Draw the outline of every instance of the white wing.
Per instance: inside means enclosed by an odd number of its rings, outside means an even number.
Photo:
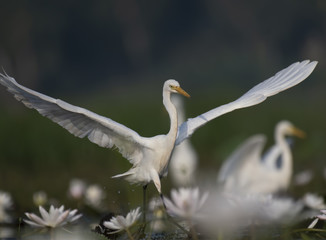
[[[263,149],[266,142],[266,137],[260,134],[259,135],[255,135],[249,138],[244,142],[226,159],[222,165],[218,174],[218,182],[225,182],[228,178],[233,177],[240,174],[240,172],[244,172],[246,168],[252,166],[256,164],[260,164],[260,161]],[[249,171],[248,174],[256,174],[251,171]]]
[[[132,163],[138,162],[141,158],[143,146],[142,141],[142,137],[137,133],[129,128],[110,119],[99,115],[85,109],[70,104],[59,99],[55,99],[27,88],[17,83],[14,78],[7,75],[0,74],[0,83],[9,89],[7,90],[12,93],[18,101],[20,101],[28,107],[36,109],[39,113],[57,123],[74,135],[81,138],[87,137],[92,142],[97,144],[102,147],[111,148],[115,146],[119,149],[120,153]]]
[[[282,158],[282,148],[276,144],[272,146],[271,146],[262,157],[262,163],[266,168],[270,170],[274,170],[277,169],[277,160],[280,158]],[[281,160],[282,162],[282,159]]]
[[[178,136],[176,140],[176,144],[180,144],[183,140],[191,136],[194,132],[194,131],[208,122],[226,113],[230,112],[234,110],[251,106],[258,104],[262,102],[268,97],[276,94],[298,84],[308,77],[314,69],[317,63],[316,61],[310,62],[309,59],[301,62],[297,62],[284,69],[279,72],[274,76],[262,82],[251,89],[241,97],[234,101],[211,110],[194,118],[190,118],[179,127]]]

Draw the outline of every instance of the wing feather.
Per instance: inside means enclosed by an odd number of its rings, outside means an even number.
[[[317,64],[316,61],[311,62],[308,60],[303,61],[295,63],[277,73],[272,77],[262,82],[251,89],[246,93],[236,100],[230,103],[220,106],[198,116],[194,118],[190,118],[179,126],[177,139],[176,140],[176,145],[180,144],[184,140],[192,135],[194,131],[208,122],[222,115],[237,109],[243,108],[251,106],[258,104],[262,102],[268,97],[276,94],[298,84],[308,77],[312,72]]]
[[[141,137],[134,131],[125,126],[110,119],[99,115],[83,108],[72,105],[59,99],[55,99],[25,87],[17,83],[14,78],[7,75],[0,74],[0,83],[6,87],[14,96],[19,101],[20,101],[28,107],[35,109],[42,115],[50,119],[69,131],[72,134],[80,138],[84,138],[86,137],[92,142],[102,147],[110,148],[117,147],[122,155],[134,164],[141,160],[143,147],[145,147]]]
[[[224,182],[230,177],[236,176],[239,172],[243,171],[246,165],[252,165],[255,160],[259,162],[261,157],[264,146],[266,142],[266,138],[263,134],[259,134],[253,136],[249,138],[244,142],[226,159],[222,165],[218,174],[218,182]]]

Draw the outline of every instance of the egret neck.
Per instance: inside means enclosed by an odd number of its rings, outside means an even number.
[[[177,135],[178,127],[178,120],[176,108],[172,102],[171,99],[171,92],[167,91],[163,91],[163,103],[169,115],[170,119],[170,129],[167,135],[167,136],[169,139],[173,139],[173,145],[174,143]]]
[[[282,150],[281,149],[282,159],[282,166],[280,170],[281,171],[286,174],[280,174],[281,177],[282,175],[283,180],[281,181],[284,185],[283,188],[287,188],[288,185],[291,179],[292,173],[293,164],[292,161],[292,154],[289,146],[286,140],[284,131],[283,130],[283,129],[278,128],[276,132],[275,130],[275,141],[278,147],[279,146]]]

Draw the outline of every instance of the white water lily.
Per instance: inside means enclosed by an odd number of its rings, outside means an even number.
[[[312,171],[308,169],[309,170],[305,170],[300,172],[295,175],[293,180],[294,184],[298,186],[302,186],[308,184],[313,178],[313,173]]]
[[[310,193],[306,193],[302,199],[304,204],[308,207],[312,209],[318,209],[316,210],[326,209],[326,205],[325,205],[323,197],[316,195],[318,194]]]
[[[280,223],[288,223],[296,219],[298,215],[303,208],[303,204],[299,201],[296,201],[290,198],[286,198],[276,197],[270,194],[266,195],[256,194],[249,194],[245,195],[236,195],[232,197],[233,206],[231,210],[230,208],[229,214],[233,213],[238,219],[242,219],[246,220],[246,224],[266,224],[279,222]]]
[[[295,221],[299,214],[303,208],[303,204],[290,198],[278,198],[273,196],[268,199],[265,203],[262,210],[265,215],[265,220],[270,222],[279,223],[289,223]]]
[[[69,196],[76,200],[78,200],[82,199],[85,193],[86,189],[86,184],[83,180],[75,178],[77,179],[71,179],[69,186],[69,193],[68,191]]]
[[[113,217],[108,221],[103,222],[103,225],[107,228],[111,230],[116,230],[109,233],[111,234],[116,233],[121,231],[124,230],[128,230],[128,228],[132,226],[139,218],[141,216],[140,207],[137,208],[129,212],[126,217],[119,215],[115,217]]]
[[[197,218],[201,216],[200,211],[202,208],[208,197],[208,192],[206,192],[201,196],[199,193],[199,189],[197,188],[181,188],[178,190],[174,190],[176,189],[171,190],[171,200],[167,198],[164,198],[164,202],[169,213],[169,214],[177,216],[183,218],[190,220],[189,219]]]
[[[159,197],[155,197],[150,200],[149,205],[148,207],[152,215],[152,220],[150,224],[151,229],[154,233],[157,232],[162,232],[165,228],[165,224],[163,220],[165,214],[163,203],[161,198]]]
[[[324,220],[325,222],[326,218],[326,210],[320,210],[320,211],[322,214],[315,216],[315,218],[312,223],[307,227],[309,228],[314,228],[317,223],[319,220]]]
[[[105,194],[103,190],[99,185],[95,184],[88,186],[85,192],[85,200],[87,204],[96,208],[97,208],[101,207],[102,201],[105,197]]]
[[[11,206],[12,208],[13,202],[11,196],[8,192],[6,192],[0,191],[0,223],[7,223],[11,222],[12,218],[10,216],[7,212],[7,211]]]
[[[12,199],[10,194],[6,192],[0,191],[0,207],[4,209],[7,209],[11,207],[13,203],[12,200]]]
[[[33,195],[33,201],[36,206],[38,206],[46,204],[48,200],[47,194],[43,191],[37,191],[39,192],[35,192]]]
[[[61,208],[56,208],[52,205],[51,205],[48,213],[42,206],[39,206],[39,210],[41,215],[41,218],[33,213],[25,213],[29,220],[24,219],[25,222],[30,225],[34,227],[41,227],[39,228],[47,227],[54,228],[58,227],[74,222],[79,219],[82,215],[83,214],[80,214],[76,215],[77,211],[76,209],[71,211],[72,210],[64,210],[64,206],[59,207]]]

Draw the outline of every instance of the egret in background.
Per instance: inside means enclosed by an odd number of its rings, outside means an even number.
[[[175,147],[172,154],[169,166],[169,172],[172,179],[173,184],[179,187],[192,186],[195,182],[195,178],[198,161],[198,156],[196,152],[189,139],[187,139]],[[178,122],[182,124],[185,120],[185,114],[184,103],[183,99],[176,95],[172,95],[171,99],[173,103],[176,107],[178,115]]]
[[[16,98],[28,107],[36,109],[41,114],[49,118],[63,127],[76,136],[82,138],[86,137],[92,142],[102,147],[111,148],[115,146],[126,159],[129,160],[133,167],[126,172],[113,177],[122,177],[131,183],[142,184],[144,191],[144,204],[145,200],[146,187],[152,180],[157,190],[162,198],[160,178],[167,175],[167,169],[171,154],[175,144],[179,144],[187,138],[191,136],[195,130],[217,117],[236,109],[247,107],[260,103],[270,96],[274,95],[295,85],[301,82],[309,76],[314,69],[317,62],[306,61],[294,63],[274,76],[259,84],[254,87],[238,99],[230,103],[218,107],[185,122],[178,128],[177,110],[171,101],[170,96],[173,93],[178,93],[188,97],[190,96],[182,89],[177,81],[173,80],[168,80],[164,83],[163,90],[163,103],[170,117],[170,129],[167,135],[159,135],[152,137],[141,137],[139,134],[125,126],[110,119],[99,115],[88,110],[70,104],[59,99],[55,99],[27,88],[17,83],[14,78],[7,75],[0,74],[0,83],[6,87]],[[151,119],[146,119],[149,123]]]
[[[305,136],[304,132],[293,126],[293,124],[285,120],[280,122],[276,125],[274,135],[275,143],[263,156],[262,154],[266,141],[266,137],[261,134],[252,136],[237,148],[234,152],[223,164],[218,174],[218,182],[222,184],[225,191],[245,193],[262,194],[270,194],[275,193],[281,190],[287,190],[291,180],[293,167],[291,150],[289,144],[286,140],[286,136],[296,136],[302,138]]]

